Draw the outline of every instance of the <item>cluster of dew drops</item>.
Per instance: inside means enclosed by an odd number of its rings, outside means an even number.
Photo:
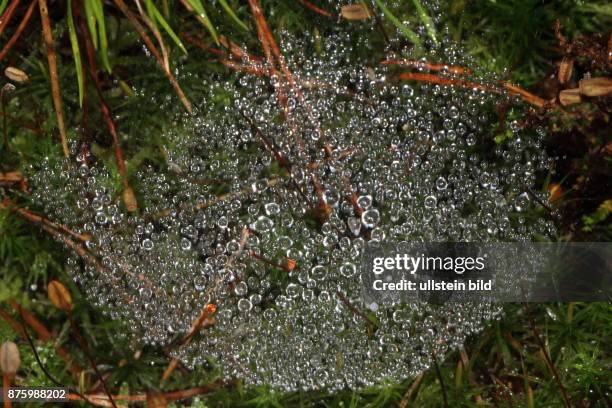
[[[94,264],[75,255],[68,260],[69,271],[92,302],[114,319],[126,321],[137,344],[166,345],[182,337],[208,303],[217,308],[201,332],[186,345],[174,349],[174,354],[189,366],[217,365],[226,377],[286,390],[359,388],[387,380],[400,381],[430,367],[432,353],[439,355],[462,344],[467,336],[481,329],[487,320],[499,317],[500,308],[487,304],[445,305],[405,304],[369,309],[362,304],[359,259],[368,242],[526,241],[556,233],[548,218],[531,216],[539,203],[525,189],[534,187],[539,173],[550,171],[551,162],[541,145],[544,134],[541,130],[523,130],[514,122],[506,124],[512,135],[497,144],[493,139],[497,103],[516,104],[510,96],[457,87],[396,82],[389,67],[362,62],[354,49],[372,46],[355,38],[355,33],[340,29],[324,38],[305,35],[298,39],[285,34],[281,50],[296,82],[292,85],[281,75],[234,74],[230,80],[204,82],[208,93],[196,114],[179,116],[165,132],[168,162],[164,165],[143,165],[133,177],[139,197],[140,213],[131,215],[124,210],[114,177],[100,164],[80,153],[74,161],[46,161],[33,170],[32,181],[37,199],[50,217],[92,237],[85,246],[100,261]],[[450,64],[469,64],[457,46],[446,40],[432,51],[431,59]],[[212,103],[221,93],[230,102],[221,107]],[[495,81],[490,76],[473,74],[472,81]],[[239,60],[256,70],[266,66]]]

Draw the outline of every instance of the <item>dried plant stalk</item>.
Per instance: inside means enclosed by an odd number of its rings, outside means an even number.
[[[67,158],[69,155],[69,151],[66,134],[61,96],[57,66],[57,59],[55,51],[54,43],[48,9],[46,0],[39,0],[39,6],[43,31],[43,36],[46,48],[49,67],[49,71],[51,82],[53,102],[54,103],[63,152]]]

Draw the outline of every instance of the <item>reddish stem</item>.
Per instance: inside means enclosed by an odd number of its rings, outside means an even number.
[[[16,9],[20,2],[20,0],[13,0],[9,6],[6,9],[4,13],[0,18],[0,36],[1,36],[4,30],[11,20],[14,13]]]
[[[332,13],[317,6],[306,0],[298,0],[299,2],[307,8],[314,12],[318,14],[332,19],[336,17],[332,14]]]
[[[23,31],[29,22],[33,13],[33,12],[38,0],[32,0],[22,20],[13,35],[5,45],[0,52],[0,60],[1,62],[15,44],[20,37]]]

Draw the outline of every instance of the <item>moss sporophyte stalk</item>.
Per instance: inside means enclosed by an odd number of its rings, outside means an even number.
[[[143,103],[161,104],[175,117],[174,126],[165,132],[167,164],[145,164],[130,175],[130,186],[136,190],[139,211],[129,212],[115,195],[116,176],[94,158],[71,145],[71,160],[48,159],[28,171],[35,198],[50,218],[80,234],[69,239],[80,250],[68,260],[68,270],[92,303],[133,329],[125,334],[137,344],[164,345],[183,339],[172,355],[188,366],[216,364],[224,377],[286,390],[361,388],[383,381],[398,381],[420,373],[432,364],[432,355],[443,355],[500,313],[500,307],[489,304],[467,304],[461,307],[413,303],[378,308],[369,319],[360,309],[360,256],[367,243],[411,241],[434,242],[503,242],[555,236],[555,228],[550,219],[533,210],[546,198],[535,185],[539,174],[552,170],[552,162],[541,147],[544,130],[523,130],[516,120],[508,124],[509,136],[496,144],[490,130],[498,117],[494,108],[499,102],[518,107],[519,100],[499,88],[499,78],[482,72],[458,45],[439,35],[435,44],[423,38],[421,48],[408,47],[387,53],[385,60],[413,61],[423,75],[432,69],[447,82],[418,84],[396,75],[398,67],[387,63],[369,67],[352,52],[356,39],[342,26],[326,38],[281,33],[277,51],[261,26],[260,33],[269,58],[251,58],[247,52],[236,52],[225,61],[236,70],[234,81],[201,80],[202,96],[193,114],[176,114],[173,99],[139,90]],[[219,94],[229,103],[218,109]],[[371,47],[367,39],[358,39],[364,47]],[[415,63],[424,58],[437,64]]]

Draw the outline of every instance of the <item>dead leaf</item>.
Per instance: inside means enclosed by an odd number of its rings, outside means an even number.
[[[553,183],[548,186],[549,198],[549,203],[553,203],[559,199],[560,199],[563,194],[563,190],[560,184],[557,184]]]
[[[23,71],[17,68],[13,67],[7,67],[4,72],[7,78],[8,78],[12,81],[20,83],[26,82],[29,78],[27,74]]]
[[[73,305],[71,296],[69,292],[64,285],[60,282],[56,280],[52,280],[48,285],[48,296],[53,305],[59,309],[67,313],[71,312]]]
[[[14,342],[8,341],[4,342],[0,348],[0,367],[3,373],[11,376],[15,374],[18,370],[21,363],[19,350],[17,346]]]
[[[341,16],[348,20],[364,20],[368,19],[372,17],[370,10],[365,5],[359,4],[354,4],[341,7]]]
[[[595,97],[604,96],[612,94],[612,79],[605,77],[599,77],[595,78],[590,78],[584,79],[579,82],[579,88],[581,94],[586,96]]]
[[[574,89],[570,89],[562,90],[559,94],[559,100],[561,105],[565,106],[575,104],[581,102],[581,97],[579,87]]]

